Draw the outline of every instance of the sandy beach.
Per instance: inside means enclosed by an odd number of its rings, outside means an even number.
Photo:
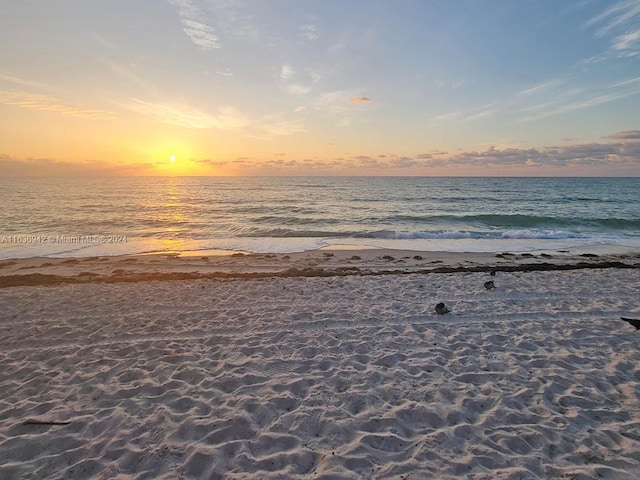
[[[620,317],[640,319],[640,253],[572,254],[565,252],[481,254],[428,253],[346,248],[284,255],[219,255],[99,257],[84,259],[36,258],[0,261],[0,426],[0,479],[34,478],[329,479],[399,478],[535,479],[640,478],[640,332]],[[433,306],[443,301],[451,311],[439,316]]]

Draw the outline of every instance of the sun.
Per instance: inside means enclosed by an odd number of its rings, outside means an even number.
[[[169,160],[172,164],[173,163],[176,161],[176,157],[175,155],[171,155],[169,158]]]

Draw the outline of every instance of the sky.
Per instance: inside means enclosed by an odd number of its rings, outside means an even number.
[[[395,175],[640,176],[640,0],[13,0],[4,0],[0,20],[0,176],[49,175]]]

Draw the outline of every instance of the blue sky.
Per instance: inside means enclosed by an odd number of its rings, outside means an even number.
[[[454,0],[347,1],[343,0],[60,0],[55,2],[23,0],[5,4],[0,22],[0,164],[5,175],[41,174],[308,174],[419,175],[640,175],[640,1]]]

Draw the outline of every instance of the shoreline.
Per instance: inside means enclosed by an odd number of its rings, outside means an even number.
[[[132,283],[157,280],[161,281],[207,279],[245,279],[279,277],[322,277],[421,274],[467,273],[499,271],[506,272],[524,272],[614,268],[632,269],[640,267],[640,251],[630,251],[623,253],[577,253],[568,251],[532,253],[476,253],[440,252],[348,247],[326,248],[297,253],[252,254],[216,250],[201,254],[190,252],[183,254],[148,254],[111,257],[66,258],[35,257],[0,261],[0,288],[20,286],[53,285],[68,283]]]
[[[47,242],[16,245],[7,242],[10,238],[1,237],[0,260],[41,257],[69,259],[73,258],[112,257],[150,255],[206,256],[223,256],[239,253],[259,255],[278,254],[298,254],[320,250],[366,250],[373,249],[397,251],[468,253],[493,253],[506,252],[540,254],[564,251],[576,254],[588,253],[600,255],[640,251],[640,236],[614,239],[578,238],[524,238],[446,238],[438,239],[396,238],[392,239],[336,237],[260,237],[205,239],[124,238],[123,242],[106,243],[102,242],[93,243],[59,244]]]

